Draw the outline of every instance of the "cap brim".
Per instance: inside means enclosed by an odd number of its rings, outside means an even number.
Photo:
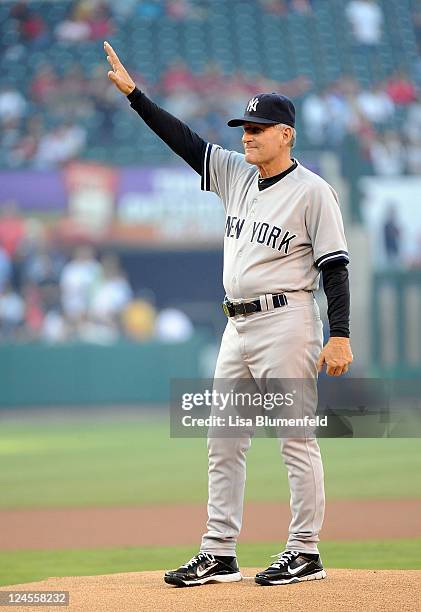
[[[232,119],[226,123],[230,127],[238,127],[243,125],[246,123],[252,123],[272,125],[275,125],[279,122],[270,120],[265,118],[255,116],[251,118],[249,117],[244,117],[236,119]]]

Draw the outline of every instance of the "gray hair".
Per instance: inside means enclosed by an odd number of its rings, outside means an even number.
[[[277,124],[277,126],[279,126],[283,128],[288,127],[292,129],[292,134],[289,144],[291,149],[295,146],[296,142],[296,129],[291,126],[284,124]]]

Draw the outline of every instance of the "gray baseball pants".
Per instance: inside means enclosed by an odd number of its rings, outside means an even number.
[[[215,372],[215,383],[219,379],[237,380],[250,378],[257,379],[317,379],[317,360],[323,345],[322,324],[318,307],[312,293],[302,291],[287,294],[289,305],[246,316],[237,316],[229,319],[223,335]],[[201,551],[219,555],[235,555],[237,539],[241,530],[246,472],[246,454],[251,444],[252,431],[238,437],[208,437],[209,473],[208,485],[209,489],[207,531],[202,537]],[[281,454],[288,473],[292,519],[289,526],[289,533],[286,549],[309,553],[318,553],[317,545],[324,516],[325,502],[323,468],[319,446],[315,437],[279,438]],[[317,409],[317,389],[314,381],[314,391],[309,399],[312,415]]]

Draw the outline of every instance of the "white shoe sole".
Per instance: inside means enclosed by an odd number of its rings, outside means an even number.
[[[194,584],[205,584],[211,582],[226,583],[240,581],[242,580],[242,575],[239,571],[238,573],[217,575],[208,577],[204,577],[203,579],[192,581],[184,581],[187,586]]]
[[[255,578],[257,583],[263,585],[275,585],[290,584],[314,580],[320,580],[326,578],[327,574],[325,570],[320,571],[306,576],[298,577],[291,577],[291,579],[277,581],[266,579],[262,578],[262,579]]]
[[[208,583],[214,582],[219,583],[227,583],[241,581],[243,577],[239,571],[235,573],[229,574],[215,575],[192,581],[186,581],[178,578],[170,581],[165,578],[165,582],[169,584],[173,584],[177,586],[191,586],[202,585]]]

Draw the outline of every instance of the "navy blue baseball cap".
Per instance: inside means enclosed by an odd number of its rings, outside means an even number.
[[[277,93],[263,93],[258,94],[251,98],[247,104],[243,117],[229,120],[227,125],[231,127],[237,127],[241,126],[245,123],[256,123],[272,125],[282,123],[294,128],[295,126],[295,109],[294,105],[290,99]]]

